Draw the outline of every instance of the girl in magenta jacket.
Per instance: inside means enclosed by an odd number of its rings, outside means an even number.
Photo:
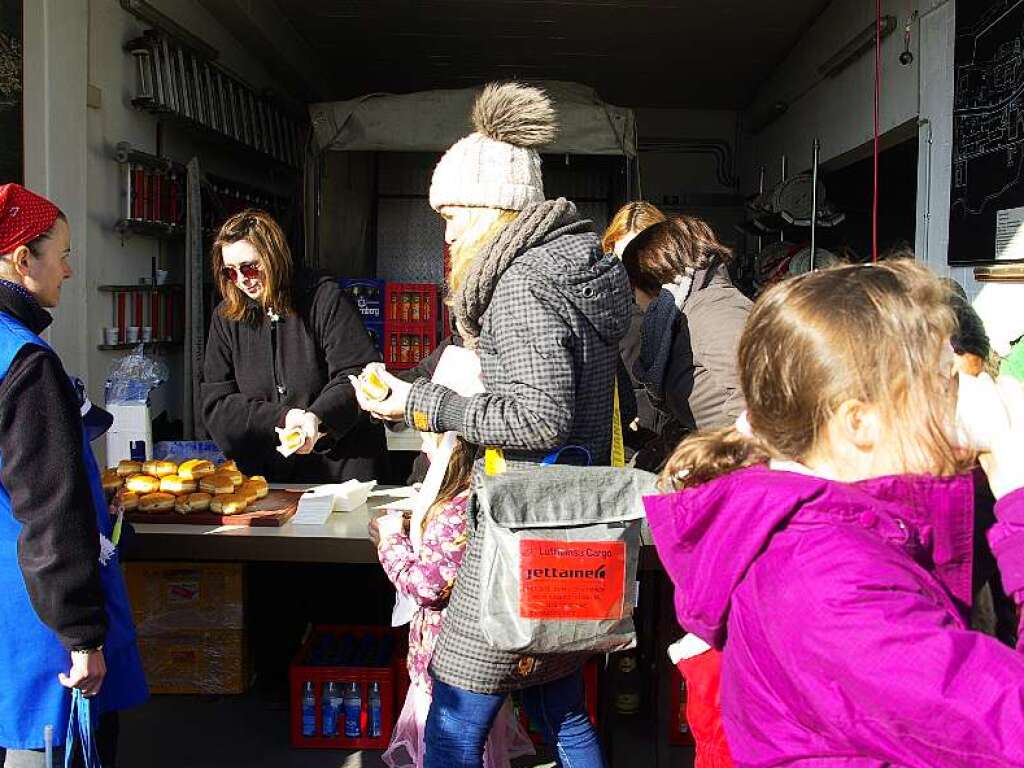
[[[942,285],[920,265],[902,262],[876,266],[854,266],[808,274],[769,290],[755,306],[740,343],[739,362],[748,411],[735,427],[684,441],[667,466],[664,481],[679,492],[645,500],[660,557],[676,586],[675,604],[680,624],[722,651],[722,716],[729,745],[737,766],[1024,766],[1024,657],[989,637],[969,630],[964,616],[970,602],[972,485],[966,470],[976,457],[955,446],[956,385],[949,342],[954,323]],[[991,453],[981,457],[997,499],[998,523],[990,535],[1008,593],[1019,594],[1024,582],[1024,389],[1006,379],[998,387],[1011,421],[993,436]]]

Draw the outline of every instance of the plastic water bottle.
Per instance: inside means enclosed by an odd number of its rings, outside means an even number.
[[[361,717],[362,711],[361,688],[357,681],[347,684],[344,694],[343,704],[344,716],[344,735],[348,738],[359,738],[361,734]]]
[[[315,737],[316,733],[316,707],[314,683],[308,680],[304,685],[304,689],[302,701],[302,735],[305,737]]]
[[[381,736],[381,694],[379,681],[371,683],[368,695],[367,707],[368,711],[368,715],[367,736],[371,738],[377,738]]]
[[[338,733],[338,719],[342,706],[342,695],[339,685],[334,682],[325,683],[322,704],[322,736],[327,737],[336,737]]]

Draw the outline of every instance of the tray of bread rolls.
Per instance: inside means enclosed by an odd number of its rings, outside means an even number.
[[[295,491],[271,490],[264,477],[243,475],[232,460],[217,466],[209,461],[194,459],[179,464],[172,461],[121,461],[118,467],[103,471],[103,486],[113,507],[124,509],[126,519],[135,523],[255,526],[279,527],[295,515],[301,494]]]

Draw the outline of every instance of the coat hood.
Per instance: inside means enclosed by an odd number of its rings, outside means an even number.
[[[775,535],[791,524],[834,525],[847,521],[871,522],[881,536],[930,569],[962,607],[970,604],[973,488],[970,475],[943,478],[919,476],[884,477],[857,483],[842,483],[802,474],[759,466],[734,472],[699,487],[643,499],[659,556],[675,585],[675,606],[679,624],[719,649],[724,646],[732,596]]]
[[[580,219],[573,205],[572,212],[573,219],[552,230],[523,258],[529,260],[531,269],[536,268],[555,289],[588,320],[603,340],[615,345],[624,338],[630,326],[633,310],[632,294],[625,268],[619,259],[602,253],[598,239],[589,220]]]

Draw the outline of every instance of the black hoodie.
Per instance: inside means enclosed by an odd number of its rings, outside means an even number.
[[[357,375],[366,364],[380,360],[351,301],[332,278],[298,272],[293,293],[294,313],[275,320],[265,314],[256,314],[254,321],[226,321],[218,307],[211,322],[201,387],[203,416],[209,433],[228,457],[236,460],[244,473],[265,475],[270,482],[321,482],[376,478],[385,446],[382,426],[372,423],[359,408],[348,375]],[[313,454],[285,459],[275,449],[278,443],[275,427],[283,426],[285,416],[292,407],[314,412],[321,420],[326,437],[319,442]]]
[[[22,524],[18,545],[18,561],[33,608],[42,622],[51,628],[68,650],[94,648],[103,643],[108,625],[99,570],[99,535],[95,510],[83,456],[83,426],[77,394],[56,353],[38,345],[27,345],[20,350],[0,383],[0,481],[10,497],[13,516]],[[52,317],[22,288],[0,280],[0,311],[13,317],[37,335],[52,323]]]

